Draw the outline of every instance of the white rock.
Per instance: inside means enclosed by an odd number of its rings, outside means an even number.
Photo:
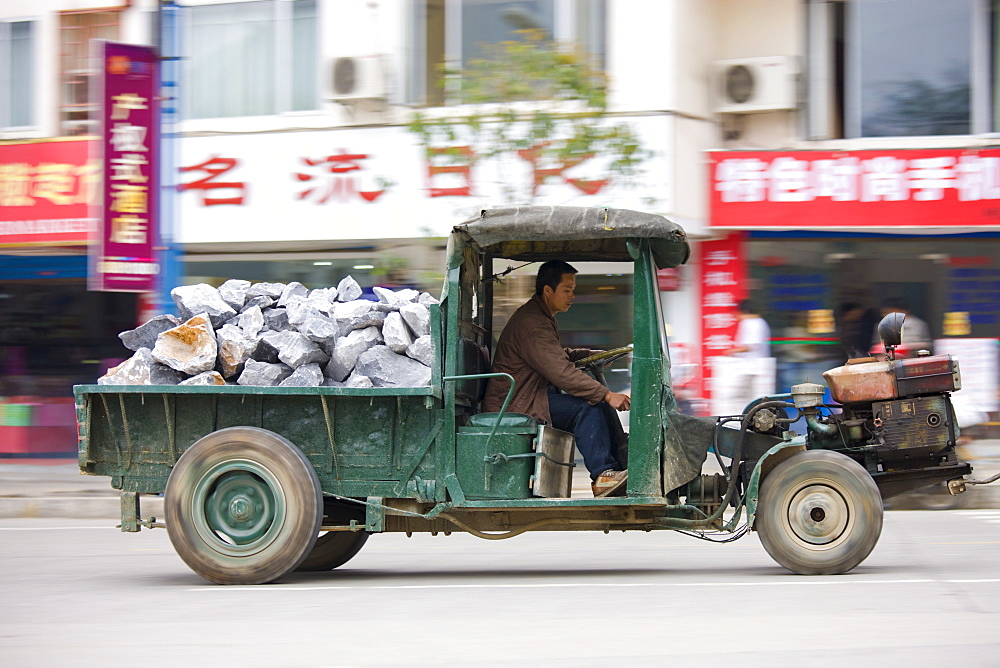
[[[236,323],[248,337],[255,337],[264,326],[265,320],[262,310],[258,305],[255,305],[239,314],[236,319]]]
[[[279,306],[285,306],[288,300],[293,296],[306,298],[309,293],[308,289],[301,283],[296,281],[294,281],[285,285],[279,298],[277,304]]]
[[[429,367],[433,366],[434,353],[433,344],[429,335],[425,335],[417,338],[406,350],[406,355],[411,358],[416,360]]]
[[[372,327],[362,330],[354,330],[344,337],[339,338],[330,353],[330,359],[325,368],[326,375],[334,380],[341,381],[345,380],[354,368],[360,354],[381,342],[381,335],[376,328]]]
[[[382,327],[382,334],[385,340],[386,345],[395,353],[405,353],[406,349],[412,344],[414,339],[409,329],[398,312],[392,312],[387,315]]]
[[[431,375],[431,369],[416,360],[395,353],[385,346],[376,346],[360,355],[355,369],[355,373],[367,376],[372,382],[375,387],[421,387],[430,385]]]
[[[149,348],[140,348],[129,359],[110,369],[96,381],[98,385],[177,385],[185,378],[184,374],[174,369],[158,363],[153,358]]]
[[[260,295],[266,296],[275,300],[279,299],[285,287],[285,284],[272,282],[259,282],[253,284],[248,288],[247,295],[247,299]]]
[[[343,387],[356,388],[370,388],[374,387],[372,380],[366,376],[355,373],[352,373],[350,377],[344,382]]]
[[[215,331],[218,348],[218,358],[216,367],[222,377],[227,379],[238,375],[242,372],[245,363],[256,349],[258,345],[258,338],[248,336],[241,327],[231,324],[227,324]]]
[[[179,383],[179,385],[211,386],[218,385],[225,385],[226,381],[219,372],[212,370],[191,377]]]
[[[289,366],[280,363],[274,364],[248,359],[244,369],[236,383],[242,386],[265,386],[270,387],[277,386],[281,381],[290,376],[293,371]]]
[[[344,320],[349,321],[361,316],[365,315],[374,309],[375,303],[369,300],[359,299],[340,303],[335,306],[332,316],[339,321]]]
[[[177,327],[166,331],[160,334],[152,351],[152,356],[156,361],[189,375],[196,375],[202,372],[212,370],[216,363],[218,348],[216,337],[211,325],[211,318],[206,314],[198,314]]]
[[[237,314],[236,310],[225,301],[217,289],[206,283],[193,285],[181,286],[173,288],[170,293],[179,311],[181,318],[187,320],[198,314],[206,314],[211,320],[212,326],[220,326]]]
[[[246,303],[247,297],[247,292],[251,285],[250,281],[238,279],[229,279],[219,286],[218,291],[223,300],[235,310],[240,311]]]
[[[338,283],[337,290],[337,299],[341,302],[349,302],[358,299],[362,293],[361,287],[353,277],[347,276]]]
[[[416,303],[407,303],[400,307],[400,314],[404,320],[416,337],[426,336],[430,334],[430,312],[427,305]]]
[[[316,308],[302,295],[292,295],[284,305],[289,324],[293,328],[297,328],[310,318],[323,316],[323,314]]]
[[[320,348],[318,344],[311,341],[304,335],[295,331],[285,331],[279,333],[279,337],[277,337],[278,359],[294,369],[305,364],[314,363],[326,364],[328,358],[327,353]]]
[[[294,370],[293,373],[279,383],[278,387],[317,387],[321,385],[324,377],[319,365],[315,363],[310,363],[301,366]]]

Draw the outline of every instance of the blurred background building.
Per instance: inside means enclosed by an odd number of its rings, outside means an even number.
[[[976,413],[996,415],[1000,288],[1000,94],[1000,14],[996,0],[530,0],[205,0],[97,2],[90,0],[5,0],[0,12],[0,396],[25,404],[70,397],[73,383],[91,382],[125,353],[116,334],[171,306],[165,294],[88,292],[86,250],[98,188],[93,89],[99,78],[92,39],[155,45],[164,57],[164,274],[179,284],[244,279],[330,286],[349,273],[363,285],[412,286],[438,293],[446,234],[452,226],[486,206],[521,203],[634,208],[663,214],[685,226],[696,250],[689,264],[660,276],[681,390],[693,411],[710,411],[711,371],[732,343],[736,302],[749,295],[772,329],[778,391],[858,352],[867,351],[879,307],[892,298],[928,324],[936,350],[959,353]],[[442,121],[471,111],[455,71],[472,69],[499,42],[530,43],[533,35],[575,54],[607,85],[596,127],[627,126],[641,148],[637,168],[625,176],[600,152],[558,159],[540,152],[549,137],[535,136],[517,149],[486,152],[461,131],[422,135],[414,119]],[[568,344],[610,348],[630,341],[630,277],[619,266],[581,266],[577,303],[561,324]],[[513,271],[498,296],[513,308],[533,287],[533,266]],[[565,112],[568,101],[501,103],[519,114],[545,107]]]

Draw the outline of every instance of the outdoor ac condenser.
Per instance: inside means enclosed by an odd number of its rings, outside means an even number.
[[[716,99],[715,108],[716,113],[755,113],[793,109],[797,107],[797,70],[795,59],[789,56],[774,56],[718,61],[714,65]]]

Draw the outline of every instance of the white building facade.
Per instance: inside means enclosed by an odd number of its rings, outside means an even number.
[[[848,301],[876,310],[884,298],[903,298],[936,335],[994,339],[1000,332],[998,229],[990,202],[998,198],[995,155],[997,120],[997,7],[993,0],[893,0],[877,3],[843,0],[406,0],[177,0],[176,47],[181,65],[176,87],[164,89],[179,118],[164,129],[172,168],[164,173],[173,239],[181,253],[183,281],[294,280],[320,287],[350,272],[365,284],[405,284],[437,289],[445,234],[478,208],[511,202],[511,188],[530,189],[533,203],[634,208],[662,214],[685,226],[696,248],[692,263],[664,282],[671,332],[683,361],[704,370],[731,342],[735,301],[750,296],[771,324],[780,369],[784,331],[803,313],[812,314],[811,343],[825,362],[845,356],[830,323]],[[431,152],[407,126],[416,112],[437,117],[454,110],[439,65],[468,66],[482,44],[515,38],[527,27],[583,49],[608,78],[608,122],[628,123],[649,152],[639,175],[626,182],[613,178],[601,156],[570,164],[538,164],[517,153],[454,160],[466,147],[461,136]],[[162,6],[152,0],[129,0],[117,8],[84,0],[11,0],[0,5],[0,42],[9,56],[0,61],[0,140],[16,142],[88,133],[86,42],[93,38],[160,44]],[[595,323],[597,313],[630,288],[608,267],[591,267],[575,319],[565,325],[570,337],[595,346],[621,343],[628,330]],[[894,208],[883,190],[871,206],[841,207],[852,182],[873,159],[908,161],[907,150],[930,162],[897,168],[908,205]],[[981,208],[964,207],[955,170],[966,154],[977,158],[979,184]],[[689,391],[697,399],[712,391],[706,377],[696,372]],[[4,247],[20,253],[35,243],[14,241]],[[575,334],[602,325],[599,337]],[[944,330],[948,319],[968,326]]]

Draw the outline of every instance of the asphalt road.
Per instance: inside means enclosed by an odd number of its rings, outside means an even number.
[[[7,667],[139,665],[146,666],[604,666],[879,666],[1000,665],[1000,510],[888,511],[881,540],[872,555],[849,575],[808,577],[792,575],[770,560],[753,534],[733,543],[718,546],[675,533],[535,533],[504,541],[485,541],[465,535],[375,535],[356,558],[335,572],[290,575],[280,584],[248,587],[211,585],[190,572],[175,554],[163,529],[123,535],[106,520],[0,519],[0,663]]]

